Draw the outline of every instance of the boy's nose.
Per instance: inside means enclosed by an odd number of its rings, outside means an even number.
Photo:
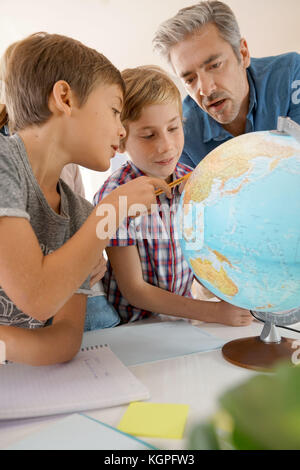
[[[172,149],[172,144],[171,139],[167,136],[162,136],[158,143],[158,152],[161,153],[165,153]]]
[[[125,128],[122,124],[121,122],[119,130],[119,135],[120,139],[124,139],[125,138],[127,133]]]

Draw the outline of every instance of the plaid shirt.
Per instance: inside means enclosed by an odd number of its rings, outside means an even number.
[[[180,196],[179,190],[176,186],[172,191],[172,199],[168,199],[164,193],[157,198],[157,204],[151,214],[134,218],[126,218],[118,230],[115,237],[110,240],[109,247],[136,246],[139,253],[144,281],[150,284],[178,295],[191,297],[190,291],[193,279],[193,274],[183,256],[176,228],[176,214]],[[151,312],[133,307],[122,295],[119,289],[113,272],[109,262],[108,268],[103,280],[103,285],[108,299],[119,313],[123,322],[133,321],[150,316]],[[129,160],[119,169],[110,176],[94,197],[94,205],[96,205],[108,194],[120,185],[128,182],[135,178],[145,175]],[[188,166],[178,163],[173,174],[173,180],[178,179],[193,170]]]

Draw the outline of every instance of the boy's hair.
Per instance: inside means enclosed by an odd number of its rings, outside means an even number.
[[[104,55],[84,45],[80,42],[71,38],[56,34],[51,34],[40,32],[31,35],[25,39],[14,44],[9,54],[6,52],[4,70],[1,77],[4,83],[4,93],[2,92],[7,110],[10,126],[15,132],[34,124],[38,125],[47,121],[52,114],[47,104],[55,83],[60,80],[66,81],[78,99],[79,106],[83,105],[94,88],[100,84],[118,84],[124,93],[125,87],[120,73]]]
[[[192,6],[181,9],[174,17],[162,23],[157,31],[153,40],[154,50],[160,54],[170,63],[170,49],[178,43],[184,40],[187,36],[195,33],[208,24],[215,24],[221,37],[230,44],[239,62],[241,61],[240,52],[241,33],[235,15],[228,5],[220,1],[213,0],[211,1],[202,1]]]
[[[14,48],[17,43],[16,41],[15,43],[13,43],[7,48],[0,61],[0,130],[3,126],[8,125],[8,116],[5,104],[5,86],[4,86],[7,67],[8,62]]]
[[[180,92],[173,81],[164,70],[157,66],[152,65],[148,66],[146,65],[131,69],[125,69],[121,74],[124,81],[126,89],[124,97],[124,104],[121,116],[122,123],[126,130],[128,136],[128,122],[137,121],[141,116],[143,108],[150,105],[163,104],[174,102],[177,104],[180,116],[182,120],[182,104]],[[126,138],[122,142],[123,146],[127,139]]]

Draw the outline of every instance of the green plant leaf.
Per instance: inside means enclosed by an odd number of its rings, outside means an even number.
[[[276,369],[273,374],[256,376],[245,383],[226,393],[222,396],[220,401],[221,405],[232,417],[234,424],[233,440],[236,447],[246,449],[283,450],[300,449],[300,368],[284,365]]]
[[[233,445],[236,450],[264,450],[266,449],[262,448],[260,444],[252,439],[252,436],[246,435],[239,429],[236,428],[233,432],[232,437],[232,441]]]
[[[212,423],[208,422],[207,423],[203,423],[195,427],[191,433],[188,446],[189,450],[220,450],[220,447],[217,435],[214,427]]]

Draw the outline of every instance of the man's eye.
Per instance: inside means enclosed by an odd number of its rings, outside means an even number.
[[[210,67],[213,69],[217,69],[221,66],[222,62],[219,62],[214,64]]]
[[[194,79],[192,78],[188,78],[190,79],[186,79],[185,82],[186,85],[191,85]]]

